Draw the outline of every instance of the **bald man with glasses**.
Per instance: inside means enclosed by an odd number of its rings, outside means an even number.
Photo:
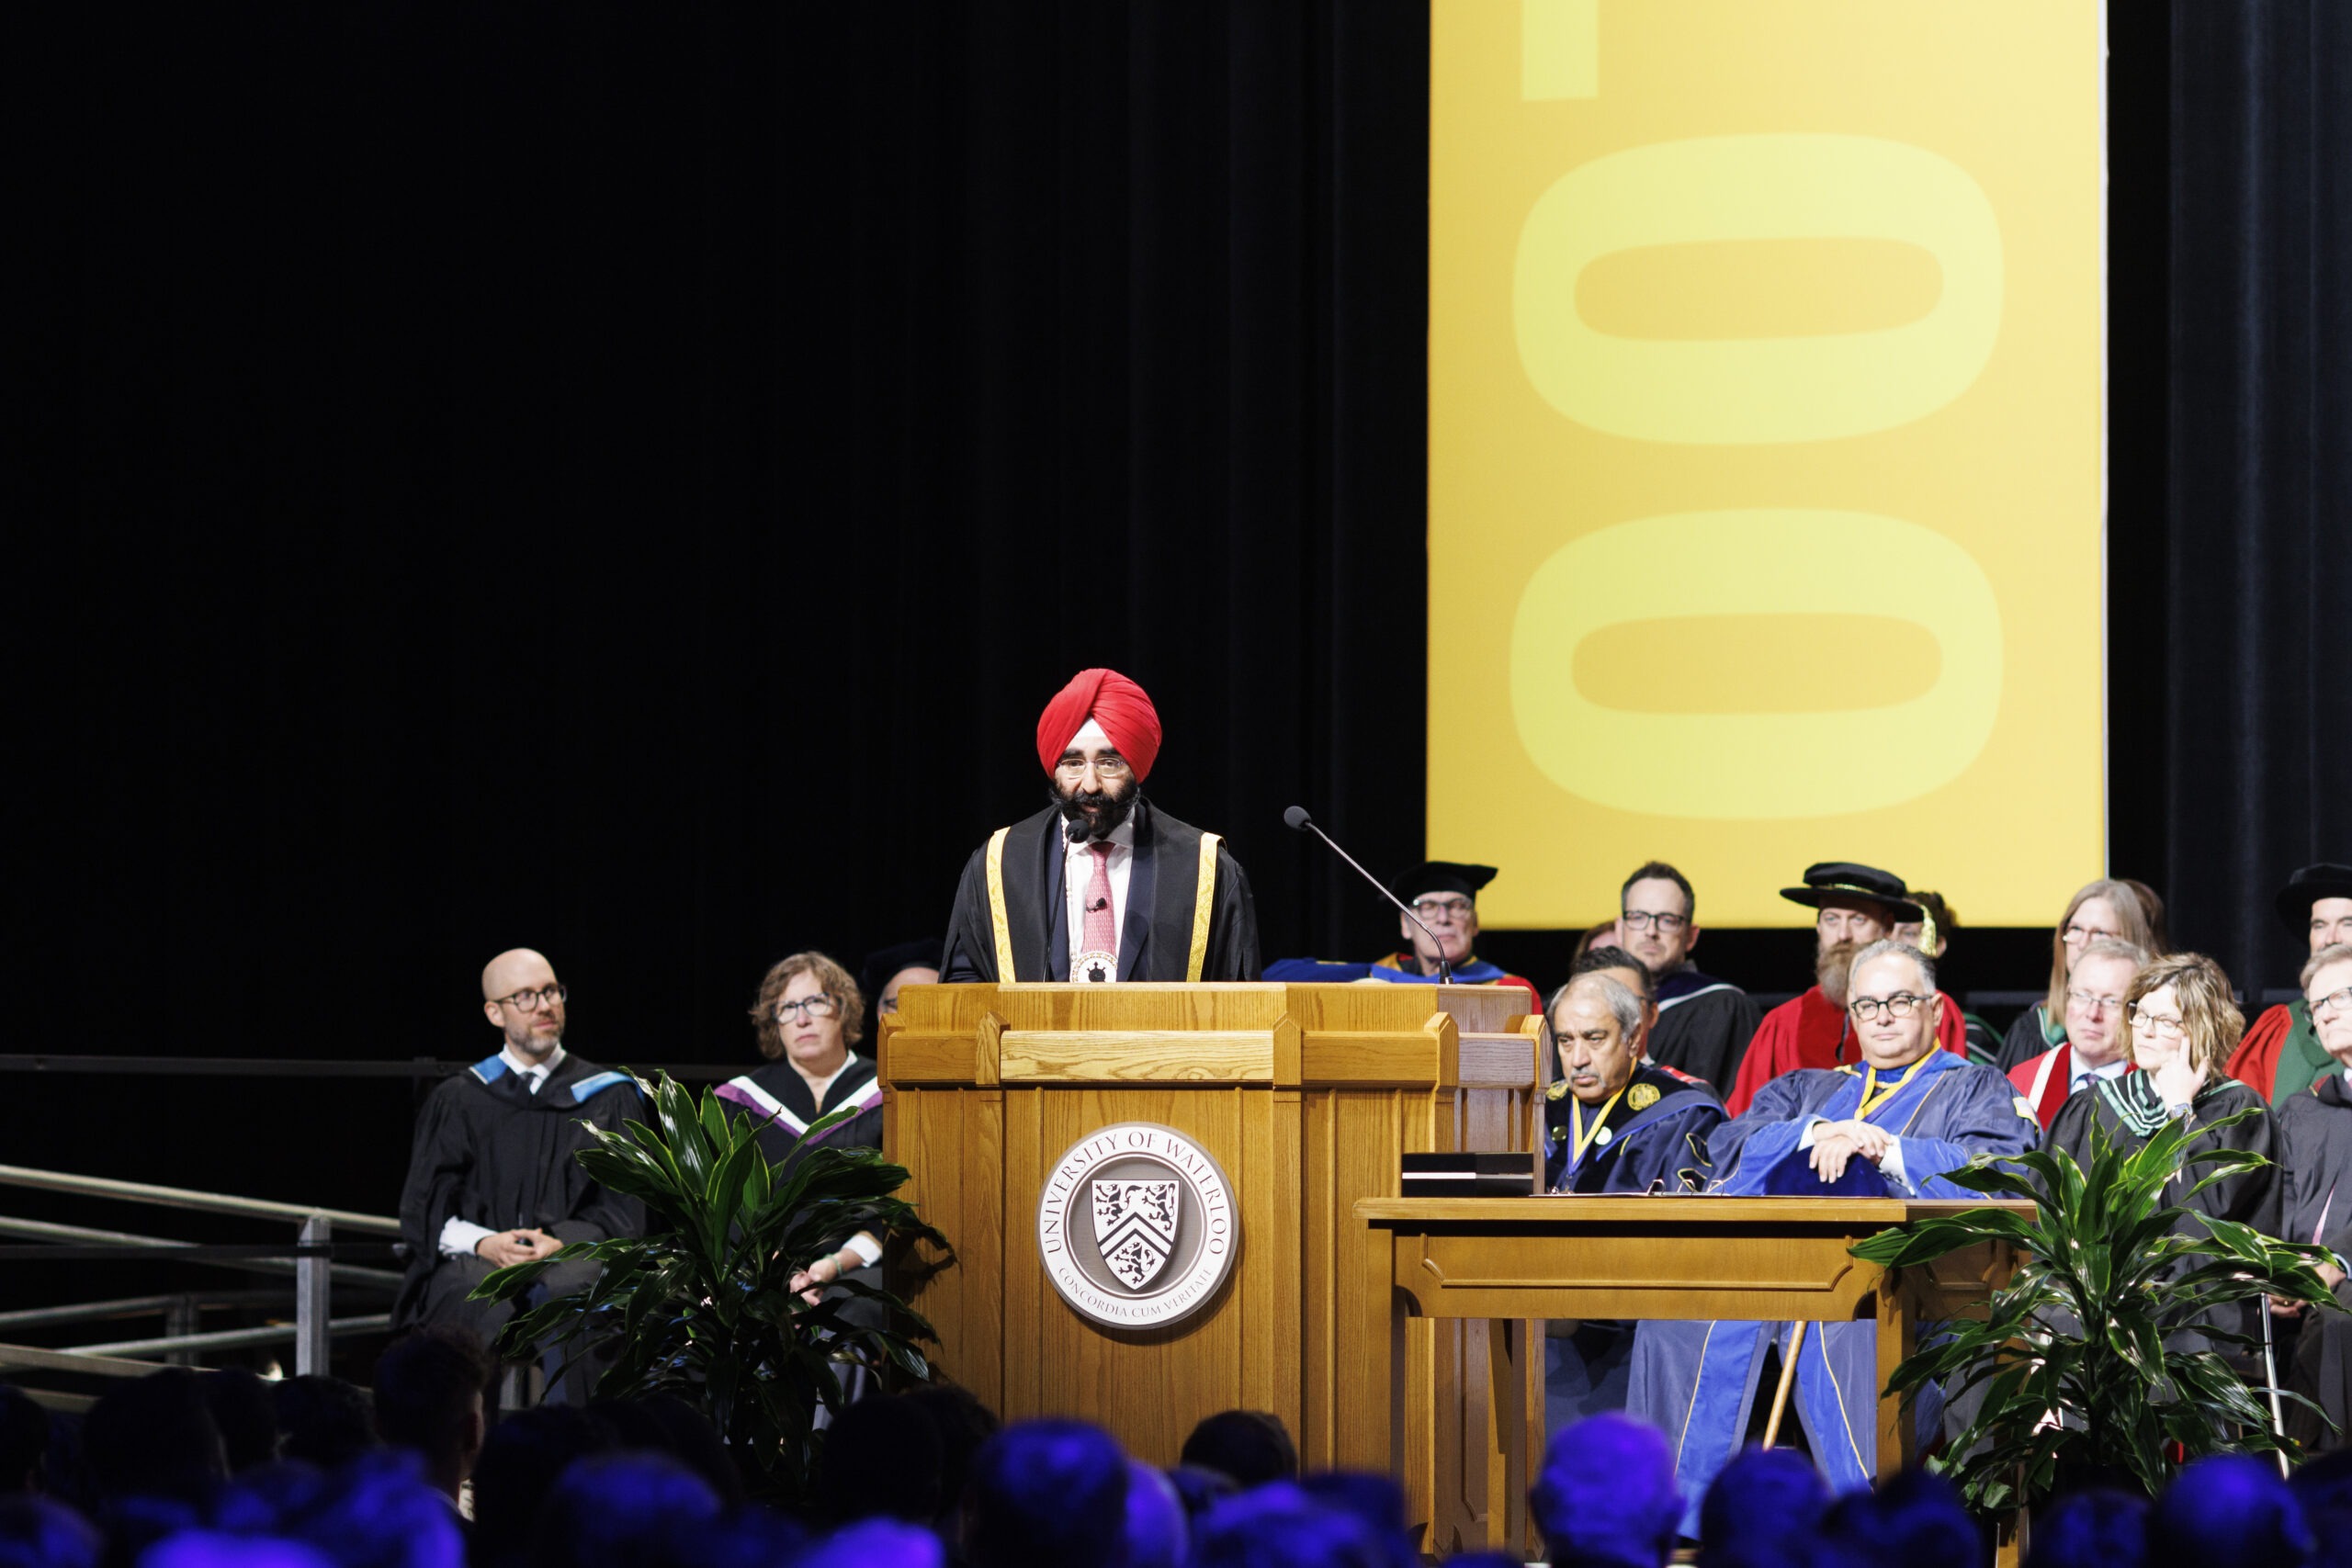
[[[392,1314],[395,1331],[430,1323],[458,1323],[490,1343],[515,1311],[509,1303],[473,1301],[470,1292],[495,1269],[555,1255],[567,1247],[640,1232],[643,1215],[635,1201],[605,1190],[584,1172],[574,1156],[594,1141],[582,1122],[612,1133],[641,1113],[635,1080],[564,1050],[568,992],[543,954],[518,948],[495,956],[481,973],[484,1014],[503,1036],[500,1050],[436,1087],[419,1115],[400,1213],[411,1262]],[[595,1264],[560,1263],[541,1278],[538,1292],[562,1295],[593,1280]],[[585,1399],[585,1373],[575,1369],[560,1397]]]

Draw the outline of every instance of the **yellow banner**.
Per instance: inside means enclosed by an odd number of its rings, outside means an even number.
[[[1504,868],[1480,902],[1490,926],[1576,927],[1611,917],[1624,874],[1649,857],[1671,860],[1697,884],[1703,924],[1802,924],[1809,913],[1776,897],[1814,860],[1861,860],[1942,892],[1971,924],[2049,924],[2103,863],[2101,29],[2099,0],[1436,0],[1431,46],[1429,852]]]

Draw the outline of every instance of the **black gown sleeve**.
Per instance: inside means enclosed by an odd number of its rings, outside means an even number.
[[[2227,1177],[2191,1197],[2179,1196],[2210,1172],[2205,1167],[2185,1163],[2176,1183],[2174,1201],[2188,1211],[2211,1217],[2244,1222],[2269,1236],[2279,1236],[2284,1229],[2284,1193],[2277,1162],[2281,1156],[2275,1120],[2265,1103],[2256,1092],[2233,1081],[2199,1096],[2192,1113],[2199,1123],[2208,1123],[2247,1110],[2256,1113],[2229,1127],[2195,1134],[2188,1143],[2186,1155],[2224,1147],[2251,1150],[2273,1163]]]
[[[2012,1023],[2004,1037],[1997,1060],[1994,1064],[2005,1074],[2050,1048],[2045,1043],[2041,1024],[2042,1006],[2039,1004],[2026,1008]]]
[[[2095,1121],[2098,1094],[2095,1087],[2086,1087],[2064,1100],[2040,1145],[2043,1152],[2063,1152],[2073,1157],[2077,1165],[2087,1170],[2090,1161],[2091,1126]]]
[[[403,1184],[399,1211],[402,1239],[411,1250],[413,1260],[429,1268],[437,1254],[439,1234],[449,1217],[474,1218],[458,1213],[457,1198],[473,1167],[472,1150],[456,1112],[454,1095],[463,1088],[453,1080],[442,1084],[425,1100],[413,1133],[411,1161]]]
[[[567,1245],[642,1235],[646,1226],[642,1205],[637,1200],[611,1190],[592,1180],[583,1181],[568,1218],[548,1229]],[[607,1133],[619,1133],[626,1122],[644,1119],[641,1098],[632,1085],[618,1085],[594,1096],[582,1117]],[[582,1131],[579,1147],[591,1146],[588,1135]]]
[[[1726,1094],[1736,1080],[1741,1060],[1761,1021],[1761,1009],[1744,992],[1725,990],[1693,997],[1665,1013],[1657,1032],[1664,1038],[1654,1044],[1651,1054],[1655,1060],[1706,1080],[1718,1095]]]
[[[972,854],[961,876],[949,920],[941,970],[943,983],[994,982],[998,979],[993,934],[987,893],[986,850],[985,844]]]
[[[1217,885],[1213,907],[1211,938],[1201,977],[1205,981],[1259,981],[1262,973],[1253,897],[1246,874],[1227,845],[1220,843],[1217,852]]]

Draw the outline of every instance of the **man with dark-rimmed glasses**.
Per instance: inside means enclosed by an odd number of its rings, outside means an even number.
[[[1695,920],[1695,894],[1688,879],[1672,865],[1654,860],[1636,869],[1622,886],[1619,917],[1611,944],[1637,958],[1648,972],[1658,1016],[1648,1043],[1648,1059],[1706,1081],[1719,1096],[1731,1089],[1744,1054],[1760,1024],[1761,1010],[1740,987],[1701,972],[1690,957],[1702,933]]]
[[[1727,1196],[1970,1198],[1948,1178],[1977,1155],[2015,1156],[2034,1148],[2041,1130],[2029,1109],[1998,1070],[1939,1047],[1939,1026],[1953,1005],[1939,992],[1932,961],[1916,947],[1883,938],[1862,946],[1851,960],[1845,1007],[1856,1042],[1856,1060],[1833,1067],[1799,1067],[1764,1083],[1747,1113],[1719,1125],[1709,1138],[1711,1193]],[[1791,1410],[1802,1425],[1814,1457],[1837,1491],[1863,1488],[1875,1472],[1875,1325],[1826,1322],[1799,1347],[1788,1323],[1651,1321],[1637,1331],[1627,1409],[1679,1438],[1676,1464],[1694,1534],[1699,1501],[1746,1431],[1758,1388],[1758,1366],[1767,1348],[1776,1348],[1798,1365]],[[1940,1398],[1923,1397],[1917,1416],[1930,1431],[1940,1415]]]
[[[481,973],[484,1014],[503,1035],[500,1051],[437,1086],[420,1112],[400,1210],[410,1266],[393,1312],[395,1330],[437,1321],[462,1324],[489,1342],[514,1313],[511,1304],[469,1300],[472,1289],[496,1269],[549,1257],[566,1247],[638,1232],[642,1223],[638,1204],[590,1179],[573,1156],[594,1141],[582,1122],[614,1132],[640,1111],[634,1080],[564,1050],[567,991],[544,955],[518,948],[495,956]],[[576,1289],[593,1278],[594,1263],[561,1264],[542,1276],[539,1288],[552,1296]],[[579,1393],[585,1382],[566,1379]]]

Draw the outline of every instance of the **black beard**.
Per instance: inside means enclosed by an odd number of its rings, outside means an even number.
[[[1064,819],[1064,829],[1070,843],[1103,840],[1128,818],[1141,796],[1139,785],[1132,784],[1123,795],[1114,796],[1106,792],[1071,791],[1066,795],[1057,784],[1049,782],[1049,795]],[[1091,806],[1103,807],[1099,816],[1090,819],[1084,809]]]

